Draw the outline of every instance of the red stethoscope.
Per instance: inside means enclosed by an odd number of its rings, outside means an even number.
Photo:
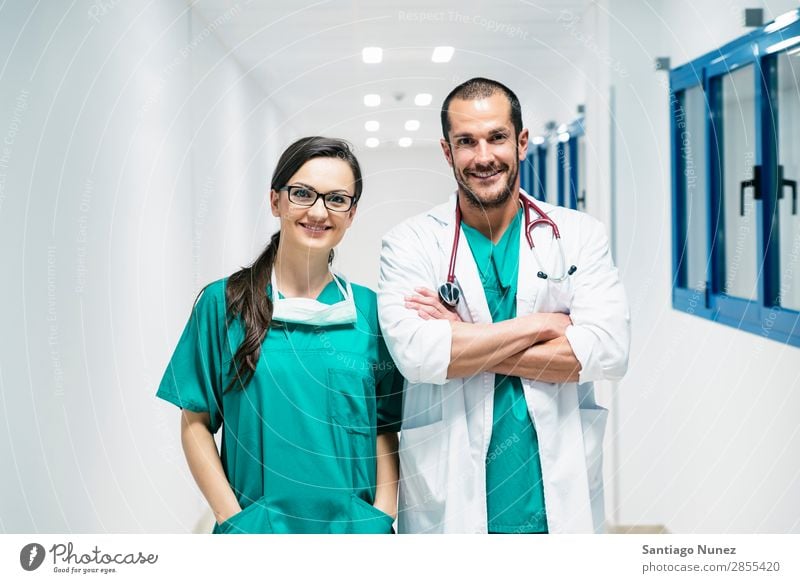
[[[545,271],[534,245],[532,235],[532,230],[541,224],[551,228],[561,256],[561,264],[566,267],[566,261],[559,230],[555,222],[551,219],[531,200],[527,196],[520,194],[519,198],[522,206],[525,221],[526,237],[535,259],[539,268],[537,274],[539,278],[558,283],[565,280],[577,271],[577,267],[573,264],[560,276],[548,275]],[[455,269],[458,245],[460,234],[461,212],[457,199],[455,217],[455,231],[448,272],[447,281],[439,286],[438,293],[440,300],[449,307],[454,308],[458,305],[462,293],[455,279]],[[539,217],[532,220],[530,216],[532,210]]]

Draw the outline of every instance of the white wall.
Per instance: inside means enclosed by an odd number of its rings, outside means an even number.
[[[612,443],[618,454],[611,469],[616,506],[608,510],[621,524],[663,524],[675,532],[800,532],[800,435],[795,413],[800,409],[798,349],[671,310],[670,195],[667,73],[654,71],[653,62],[656,56],[670,56],[674,67],[747,32],[741,25],[742,8],[758,6],[758,2],[694,3],[682,0],[641,3],[611,0],[597,4],[606,14],[610,54],[617,69],[609,74],[616,94],[616,224],[617,258],[632,305],[633,341],[630,371],[619,387]],[[794,2],[766,2],[767,19],[796,6]]]
[[[118,3],[6,3],[0,23],[0,49],[9,59],[0,71],[0,138],[7,146],[0,170],[0,268],[5,275],[0,291],[0,317],[4,331],[0,339],[0,435],[4,477],[0,485],[0,532],[190,531],[203,503],[188,473],[178,441],[178,410],[153,396],[200,285],[250,261],[272,227],[260,200],[284,135],[261,87],[253,82],[208,29],[211,25],[192,16],[184,1],[173,0],[148,4]]]
[[[377,289],[381,237],[392,228],[405,219],[423,212],[447,199],[455,190],[455,180],[437,143],[436,147],[403,148],[393,147],[370,149],[363,147],[357,148],[357,155],[362,168],[365,188],[354,222],[338,249],[335,265],[354,282]]]

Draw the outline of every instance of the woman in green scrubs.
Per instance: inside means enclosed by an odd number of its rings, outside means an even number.
[[[280,230],[252,265],[203,288],[156,394],[181,408],[181,437],[188,464],[217,521],[214,533],[391,533],[397,502],[397,433],[400,423],[403,380],[388,354],[379,330],[375,292],[332,274],[330,267],[333,251],[352,222],[362,190],[360,166],[345,141],[311,136],[292,144],[281,156],[271,182],[271,211],[280,221]],[[213,435],[222,428],[221,452],[217,449]]]

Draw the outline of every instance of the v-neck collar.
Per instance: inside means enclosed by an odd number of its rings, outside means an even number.
[[[468,242],[483,283],[496,279],[502,288],[508,289],[515,283],[518,269],[520,228],[522,209],[520,209],[504,232],[499,241],[495,244],[478,230],[468,225],[462,221],[461,226]],[[495,277],[491,277],[491,270],[494,270]]]
[[[344,297],[340,292],[335,280],[333,279],[327,283],[314,300],[329,305],[333,304],[344,299]],[[272,285],[268,283],[267,292],[271,298],[272,296]],[[279,291],[277,296],[281,299],[285,299],[285,296]],[[345,284],[340,279],[340,283],[343,285]],[[336,278],[335,274],[333,277]]]

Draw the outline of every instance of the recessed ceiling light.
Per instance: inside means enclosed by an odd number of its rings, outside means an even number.
[[[564,142],[568,142],[570,138],[570,134],[569,133],[565,131],[558,134],[558,140],[563,143]]]
[[[450,61],[454,53],[454,47],[450,46],[439,46],[434,48],[431,59],[435,63],[445,63]]]
[[[533,144],[539,145],[544,143],[545,140],[543,136],[534,136],[532,139]]]
[[[364,105],[371,107],[375,107],[380,105],[381,100],[380,95],[376,94],[368,94],[364,96]]]
[[[374,120],[368,120],[370,121],[366,121],[364,126],[366,130],[366,131],[373,132],[378,131],[380,127],[380,123],[378,121]]]
[[[420,93],[415,96],[415,104],[418,106],[425,106],[430,105],[432,99],[432,95],[427,93]]]
[[[380,143],[379,139],[375,137],[371,137],[367,139],[365,143],[368,148],[373,148],[377,147]]]
[[[398,144],[401,147],[406,148],[412,145],[412,139],[409,137],[403,137],[399,139]]]
[[[362,50],[362,58],[364,63],[373,64],[380,63],[382,60],[382,48],[378,47],[367,47]]]
[[[418,130],[420,126],[420,122],[417,120],[409,120],[407,121],[406,121],[404,126],[407,131],[416,131]]]

